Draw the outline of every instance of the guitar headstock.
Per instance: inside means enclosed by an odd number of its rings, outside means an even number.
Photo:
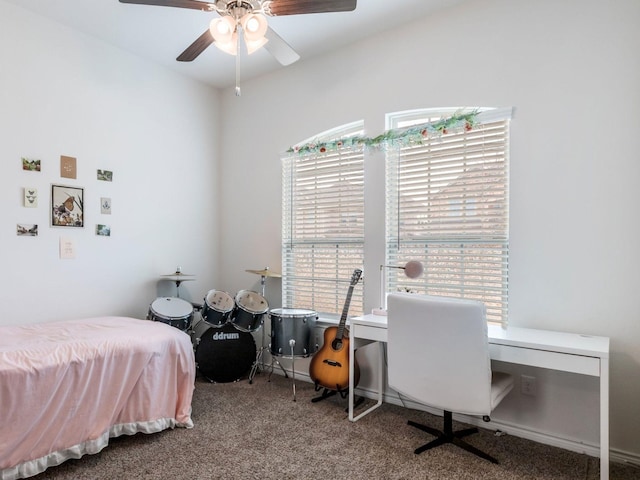
[[[350,284],[350,286],[355,286],[358,282],[360,279],[362,274],[362,270],[360,269],[355,269],[351,277]]]

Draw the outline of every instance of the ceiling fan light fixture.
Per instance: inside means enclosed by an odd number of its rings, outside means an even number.
[[[254,13],[248,13],[242,17],[240,21],[241,23],[245,38],[247,42],[257,41],[263,39],[268,27],[267,19],[263,15]]]
[[[217,45],[218,43],[222,44],[231,42],[236,30],[236,24],[234,19],[228,16],[213,19],[210,24],[210,32]]]
[[[217,41],[213,44],[220,50],[231,55],[237,55],[238,47],[238,43],[237,39],[238,39],[237,33],[233,33],[231,39],[226,42],[219,42]]]
[[[267,38],[263,37],[259,40],[253,41],[248,40],[245,35],[245,42],[248,54],[250,55],[261,48],[268,42]]]

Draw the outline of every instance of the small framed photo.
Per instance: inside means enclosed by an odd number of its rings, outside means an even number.
[[[30,159],[25,157],[21,157],[22,165],[23,170],[30,171],[35,171],[40,172],[41,170],[41,160],[37,159]]]
[[[65,178],[76,179],[77,173],[77,160],[75,157],[65,156],[64,155],[60,157],[60,177]]]
[[[38,206],[38,192],[36,188],[28,187],[24,187],[24,206],[30,208],[34,208]]]
[[[84,227],[84,189],[80,187],[65,186],[59,185],[52,185],[51,198],[51,225],[63,227]]]
[[[97,172],[97,180],[102,181],[106,181],[111,182],[113,178],[113,172],[111,171],[98,169]]]
[[[110,226],[101,224],[97,224],[96,227],[96,235],[101,236],[110,236]]]
[[[105,197],[101,197],[100,202],[100,204],[101,214],[111,215],[111,204],[112,206],[111,198]]]
[[[37,236],[38,234],[38,225],[36,224],[17,224],[17,235],[20,236]]]

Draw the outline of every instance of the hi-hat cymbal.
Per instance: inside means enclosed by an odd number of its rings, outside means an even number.
[[[261,276],[268,277],[280,278],[282,277],[281,273],[275,272],[269,269],[270,268],[266,268],[262,270],[245,270],[246,272],[256,274]]]

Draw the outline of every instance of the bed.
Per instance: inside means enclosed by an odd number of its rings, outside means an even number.
[[[192,428],[191,406],[195,377],[194,354],[190,338],[186,333],[165,323],[124,317],[100,317],[94,318],[18,326],[0,327],[0,480],[11,480],[33,476],[68,459],[97,453],[107,446],[110,438],[142,432],[151,433],[174,427]]]

